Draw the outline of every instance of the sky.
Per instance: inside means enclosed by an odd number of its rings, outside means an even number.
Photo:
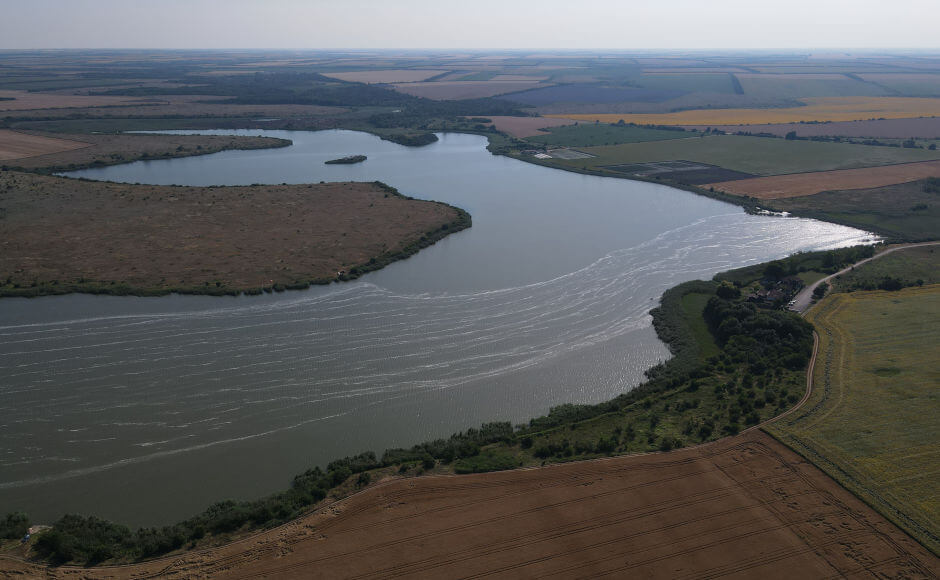
[[[940,49],[936,25],[940,20],[940,0],[617,0],[79,0],[0,0],[0,49],[78,48],[339,49],[593,49],[648,50],[677,49],[834,49],[839,48]]]

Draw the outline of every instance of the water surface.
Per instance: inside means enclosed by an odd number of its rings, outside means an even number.
[[[350,283],[257,297],[176,296],[145,298],[76,295],[0,301],[0,511],[21,509],[46,522],[68,511],[92,513],[137,526],[173,522],[225,497],[248,498],[286,487],[292,475],[342,455],[419,442],[492,420],[524,421],[564,402],[593,403],[611,398],[641,382],[643,371],[669,355],[650,327],[648,312],[665,289],[683,281],[805,250],[840,247],[869,239],[858,230],[811,220],[746,215],[740,208],[664,186],[558,171],[488,154],[481,136],[444,134],[438,143],[414,150],[351,131],[300,132],[245,132],[293,139],[293,147],[139,163],[78,172],[87,178],[159,184],[220,185],[380,179],[415,197],[444,201],[468,209],[475,224],[412,257]],[[365,153],[369,160],[357,165],[323,165],[324,160]]]

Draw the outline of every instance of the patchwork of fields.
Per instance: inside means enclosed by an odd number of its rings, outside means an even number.
[[[812,396],[798,413],[767,428],[771,433],[821,467],[825,471],[937,553],[940,547],[937,524],[940,519],[940,495],[936,470],[940,460],[940,426],[935,419],[940,415],[940,399],[936,387],[940,382],[940,369],[929,361],[940,361],[940,286],[930,286],[891,292],[865,292],[831,295],[807,315],[816,327],[821,340]]]
[[[878,187],[918,180],[940,175],[940,160],[841,170],[790,174],[713,183],[707,185],[728,193],[751,196],[761,199],[775,199],[813,195],[825,191],[856,189]]]
[[[615,123],[622,119],[627,123],[669,125],[743,125],[810,122],[851,121],[884,118],[903,118],[940,116],[940,98],[876,97],[812,97],[799,99],[806,105],[798,107],[765,109],[750,108],[746,109],[703,109],[657,114],[575,114],[553,115],[581,121]]]
[[[581,150],[596,156],[587,166],[591,167],[676,160],[700,162],[744,173],[762,176],[887,165],[940,159],[940,151],[871,146],[841,143],[785,140],[781,139],[728,135],[703,136],[606,146],[588,147]]]

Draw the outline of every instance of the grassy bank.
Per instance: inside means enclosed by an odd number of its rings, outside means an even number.
[[[940,177],[876,188],[821,192],[814,195],[772,200],[765,202],[768,207],[802,216],[838,223],[876,232],[896,241],[925,241],[940,238]]]

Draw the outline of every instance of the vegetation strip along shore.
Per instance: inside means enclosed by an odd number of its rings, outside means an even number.
[[[655,329],[676,356],[647,372],[649,381],[614,399],[597,405],[563,405],[516,428],[508,423],[491,423],[441,439],[402,449],[387,449],[380,457],[371,451],[332,462],[323,469],[317,466],[294,478],[289,489],[258,500],[219,502],[195,517],[168,527],[131,529],[92,517],[67,514],[31,544],[36,555],[51,563],[84,562],[89,564],[141,560],[177,550],[219,544],[236,533],[279,525],[309,511],[327,498],[338,499],[380,477],[429,473],[471,473],[611,456],[615,454],[668,450],[732,435],[783,412],[799,400],[805,385],[805,369],[813,348],[812,328],[796,314],[763,307],[748,299],[766,287],[780,288],[784,277],[812,268],[834,268],[857,260],[867,247],[797,255],[783,261],[721,274],[712,281],[691,281],[665,292],[661,306],[653,311]],[[12,515],[5,535],[16,535],[26,520]],[[767,307],[786,298],[774,298]]]

